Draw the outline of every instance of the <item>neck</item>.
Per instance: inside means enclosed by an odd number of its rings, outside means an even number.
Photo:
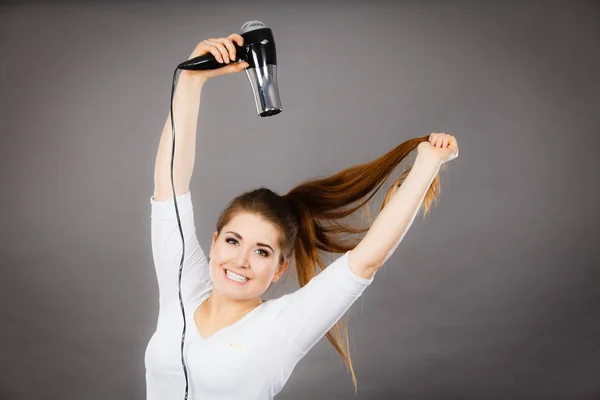
[[[206,312],[210,318],[229,319],[237,319],[251,311],[263,303],[262,299],[259,297],[251,299],[239,300],[235,300],[225,296],[214,290],[213,290],[206,303]]]

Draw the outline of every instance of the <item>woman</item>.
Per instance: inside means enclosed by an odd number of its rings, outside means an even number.
[[[191,327],[186,335],[184,352],[188,374],[190,399],[271,399],[280,392],[298,361],[325,335],[348,365],[356,391],[356,379],[351,362],[347,332],[342,317],[372,281],[376,272],[391,255],[409,228],[423,203],[426,214],[439,191],[439,166],[458,155],[457,143],[453,136],[442,133],[411,139],[371,163],[355,166],[328,178],[304,182],[282,197],[263,187],[234,198],[218,220],[208,258],[200,247],[195,233],[194,216],[189,185],[195,160],[196,132],[201,90],[205,82],[213,77],[242,71],[249,64],[232,62],[236,57],[233,41],[243,46],[243,37],[233,34],[225,38],[203,40],[189,58],[211,53],[226,66],[212,71],[182,71],[174,97],[174,111],[177,135],[173,169],[175,192],[185,240],[185,258],[181,281],[187,326]],[[151,229],[153,255],[159,286],[159,312],[157,328],[146,349],[147,399],[184,399],[185,382],[180,355],[182,321],[178,290],[178,280],[182,243],[173,202],[170,170],[172,139],[171,122],[169,116],[163,129],[156,160]],[[362,207],[375,193],[403,159],[417,147],[418,153],[414,163],[387,192],[380,213],[370,228],[353,228],[338,221]],[[292,260],[301,289],[279,298],[263,301],[260,296],[289,268]],[[327,267],[318,250],[342,254]],[[342,240],[342,235],[366,232],[358,243]]]

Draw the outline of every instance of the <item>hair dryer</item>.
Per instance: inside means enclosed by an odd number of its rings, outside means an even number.
[[[278,88],[276,71],[277,65],[275,44],[272,31],[259,21],[248,21],[242,25],[240,35],[245,39],[242,48],[235,43],[237,61],[243,61],[248,62],[249,66],[245,71],[252,89],[258,115],[264,117],[275,115],[282,111]],[[211,53],[191,59],[178,65],[178,69],[189,70],[206,70],[222,68],[224,64],[218,62]]]

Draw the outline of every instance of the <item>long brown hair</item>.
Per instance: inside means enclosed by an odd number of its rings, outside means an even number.
[[[282,196],[264,187],[242,194],[232,200],[217,221],[217,231],[219,235],[224,226],[239,212],[248,212],[256,214],[274,224],[279,234],[282,253],[278,263],[282,264],[286,258],[292,257],[300,287],[304,287],[317,273],[317,267],[321,270],[327,267],[321,257],[318,250],[334,253],[344,253],[356,247],[361,238],[353,240],[342,239],[343,235],[364,233],[371,227],[356,228],[340,221],[365,205],[377,192],[397,166],[422,142],[428,140],[429,135],[407,140],[386,154],[368,163],[354,166],[329,177],[303,182]],[[326,337],[343,358],[350,371],[356,394],[357,383],[350,355],[348,333],[345,318],[341,318],[327,333]],[[438,174],[432,182],[423,201],[424,216],[428,213],[433,201],[438,197],[440,186]],[[380,210],[385,206],[412,168],[408,166],[385,194]],[[357,205],[349,206],[358,201]]]

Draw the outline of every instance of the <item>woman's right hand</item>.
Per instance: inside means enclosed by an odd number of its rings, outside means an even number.
[[[217,69],[196,71],[188,70],[186,72],[193,76],[199,76],[208,79],[218,76],[232,73],[236,73],[241,71],[250,65],[246,62],[235,62],[236,58],[236,50],[233,41],[235,41],[239,46],[243,46],[244,39],[241,35],[234,33],[225,38],[210,38],[199,43],[191,54],[187,60],[210,53],[215,57],[218,62],[226,64],[222,67]]]

